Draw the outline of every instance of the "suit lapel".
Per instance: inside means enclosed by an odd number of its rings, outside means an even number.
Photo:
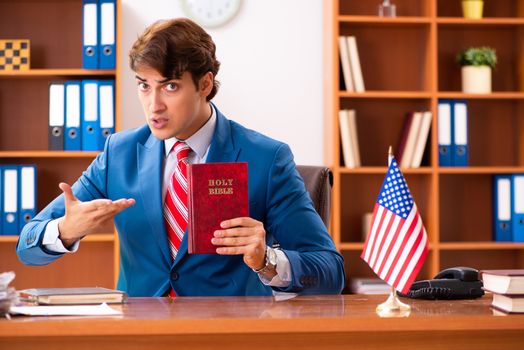
[[[213,104],[213,108],[217,111],[217,120],[206,163],[219,162],[233,162],[237,161],[241,149],[235,148],[232,138],[230,121],[224,117],[218,109]],[[184,258],[187,253],[188,244],[187,239],[187,230],[186,230],[177,254],[174,264],[175,265]]]
[[[144,145],[140,144],[137,145],[137,159],[140,188],[140,191],[145,210],[144,214],[148,218],[154,238],[160,249],[167,265],[171,265],[171,258],[167,242],[167,234],[163,218],[162,200],[161,196],[163,156],[163,142],[151,135]]]

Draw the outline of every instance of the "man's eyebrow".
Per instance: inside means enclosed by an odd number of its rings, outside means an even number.
[[[146,79],[139,77],[141,76],[135,75],[135,78],[143,82],[147,81],[146,80]]]

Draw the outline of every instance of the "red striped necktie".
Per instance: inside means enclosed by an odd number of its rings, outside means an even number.
[[[188,219],[188,210],[187,206],[188,192],[187,172],[188,156],[191,149],[185,142],[177,141],[171,150],[175,152],[177,159],[166,194],[164,206],[164,217],[167,231],[170,250],[173,261],[175,260],[177,254],[185,231],[187,227]],[[170,296],[174,297],[175,293],[171,289]]]

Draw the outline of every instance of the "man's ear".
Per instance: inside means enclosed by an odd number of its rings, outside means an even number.
[[[206,97],[210,94],[213,87],[214,77],[212,72],[207,72],[200,80],[200,91],[203,97]]]

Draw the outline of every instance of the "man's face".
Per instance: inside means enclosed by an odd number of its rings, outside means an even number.
[[[212,87],[212,74],[208,73],[200,80],[200,90],[196,87],[189,72],[184,72],[180,79],[168,79],[162,76],[155,70],[147,66],[136,71],[136,80],[138,88],[138,96],[144,110],[147,122],[154,136],[162,140],[174,137],[180,140],[185,140],[196,132],[208,119],[211,113],[209,103],[205,100]]]

